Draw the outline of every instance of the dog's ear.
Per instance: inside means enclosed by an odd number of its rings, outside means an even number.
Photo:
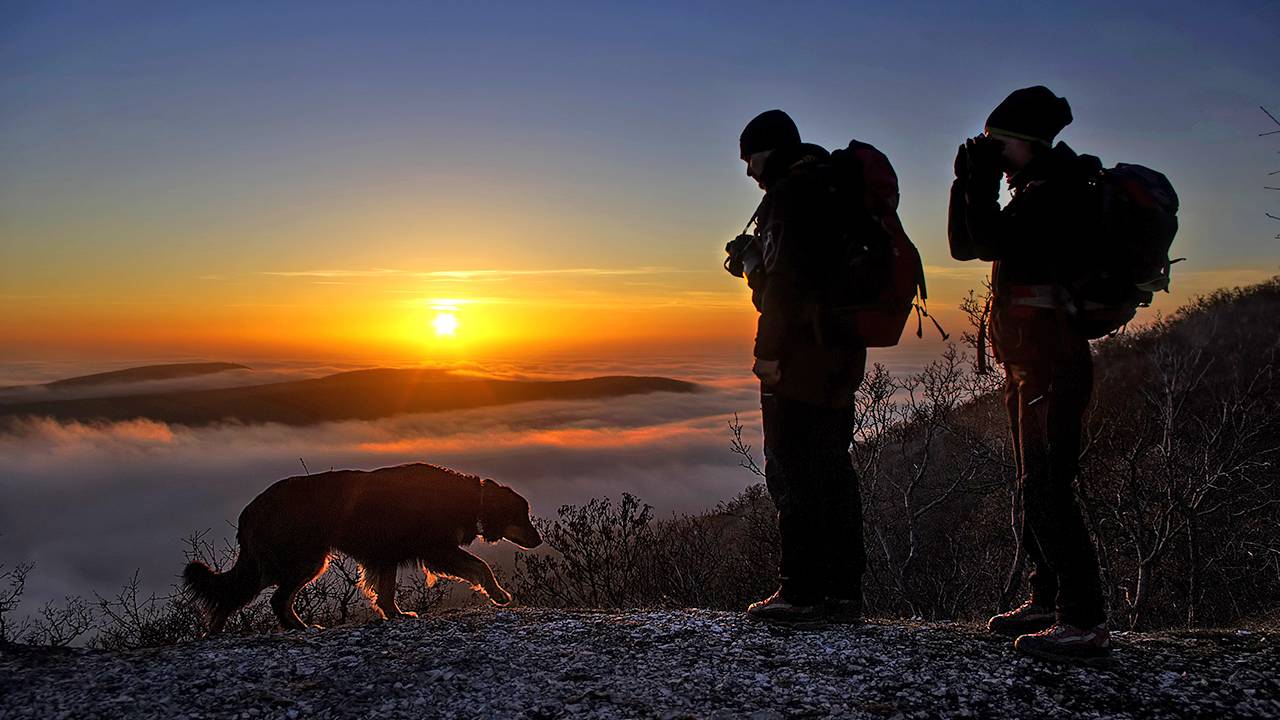
[[[522,497],[506,486],[493,480],[485,478],[483,482],[483,503],[480,524],[485,532],[480,536],[487,542],[499,542],[505,535],[505,529],[509,527],[522,512],[527,512],[527,505]]]

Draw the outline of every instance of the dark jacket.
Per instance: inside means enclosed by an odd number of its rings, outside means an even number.
[[[1046,337],[1046,332],[1061,339],[1063,347],[1079,341],[1069,311],[1070,289],[1090,275],[1101,254],[1096,233],[1098,203],[1095,189],[1088,183],[1088,163],[1061,142],[1008,179],[1012,198],[1002,209],[999,203],[999,171],[975,172],[952,183],[948,227],[951,254],[956,260],[992,260],[993,300],[989,333],[998,359],[1007,362],[1038,356],[1056,356],[1058,348],[1032,348],[1024,339],[1033,336]],[[1062,308],[1035,308],[1014,301],[1031,287],[1050,288]]]
[[[982,259],[993,262],[992,285],[997,297],[1014,285],[1056,284],[1068,286],[1086,275],[1099,256],[1095,244],[1094,192],[1087,182],[1086,163],[1064,143],[1059,143],[1051,150],[1033,160],[1009,181],[1012,198],[1002,209],[999,203],[999,172],[956,179],[951,189],[948,230],[951,253],[956,260]]]
[[[778,150],[771,154],[761,176],[766,192],[758,214],[757,238],[764,261],[764,278],[753,287],[753,302],[760,313],[754,349],[756,358],[780,361],[782,380],[773,390],[780,395],[827,407],[845,407],[852,404],[854,392],[862,378],[866,358],[865,348],[853,346],[823,332],[823,312],[829,295],[840,280],[838,275],[848,243],[846,232],[849,203],[824,150],[817,145],[806,144]]]

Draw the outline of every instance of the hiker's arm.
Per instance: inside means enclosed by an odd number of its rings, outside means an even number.
[[[979,259],[990,261],[1002,258],[996,254],[992,240],[993,228],[1000,223],[999,190],[999,172],[993,167],[982,167],[983,157],[978,157],[979,167],[971,163],[970,140],[959,146],[954,163],[955,179],[951,187],[948,210],[948,238],[951,255],[954,259],[964,261]],[[975,221],[971,227],[970,214],[975,215]],[[977,227],[978,234],[973,233],[972,227]]]
[[[793,199],[780,192],[768,226],[762,229],[762,236],[766,239],[764,256],[766,282],[761,296],[759,316],[753,356],[765,360],[778,360],[788,336],[798,315],[802,292],[798,262],[798,251],[802,250],[805,230],[802,224],[803,210],[796,207]]]
[[[962,261],[978,259],[980,254],[971,237],[968,230],[964,181],[956,178],[951,187],[948,211],[948,224],[947,231],[951,255],[954,259]]]
[[[975,172],[971,170],[967,180],[957,179],[953,185],[952,204],[960,207],[960,213],[953,212],[951,220],[963,219],[960,228],[949,228],[953,237],[960,236],[959,248],[952,238],[952,253],[958,259],[980,259],[986,261],[1003,260],[1017,253],[1016,240],[1020,234],[1014,229],[1015,219],[1010,213],[1004,213],[999,203],[1000,183],[1000,173],[987,171]]]

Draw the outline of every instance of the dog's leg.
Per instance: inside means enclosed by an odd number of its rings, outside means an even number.
[[[294,582],[287,584],[282,583],[274,592],[271,599],[271,606],[282,628],[288,630],[305,629],[307,626],[296,613],[293,604],[297,593],[305,583]]]
[[[231,613],[229,610],[215,610],[212,615],[210,625],[207,636],[213,636],[221,633]]]
[[[467,581],[484,590],[492,601],[498,605],[505,605],[511,602],[511,595],[498,584],[490,567],[483,560],[460,548],[454,548],[433,559],[432,570]]]
[[[380,606],[379,598],[381,594],[379,588],[381,584],[380,566],[361,559],[356,559],[359,569],[359,575],[358,586],[369,602],[371,608],[379,618],[385,620],[387,616]]]
[[[402,611],[395,602],[395,594],[397,587],[397,568],[395,564],[380,566],[373,574],[377,595],[376,604],[386,619],[418,617],[416,613]]]
[[[299,590],[322,574],[327,569],[328,555],[324,554],[319,560],[300,563],[283,574],[282,578],[271,599],[271,606],[282,627],[287,630],[304,629],[308,627],[297,614],[293,604]]]

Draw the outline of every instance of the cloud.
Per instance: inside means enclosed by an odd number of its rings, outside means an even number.
[[[263,271],[257,274],[284,277],[331,278],[386,277],[408,275],[405,272],[391,269],[380,269],[376,268],[359,270],[353,269],[314,270],[294,271]]]
[[[395,277],[429,279],[447,281],[504,280],[516,277],[537,276],[595,276],[599,277],[688,273],[703,271],[655,266],[643,266],[631,268],[575,268],[541,269],[490,269],[415,271],[385,268],[361,269],[328,269],[289,271],[263,271],[258,274],[281,277],[333,278],[378,278]]]
[[[334,468],[372,468],[414,461],[432,462],[498,479],[527,495],[538,515],[551,516],[559,505],[632,491],[664,513],[708,507],[754,481],[728,450],[727,420],[737,411],[749,423],[756,420],[756,391],[731,362],[691,364],[675,375],[713,377],[712,390],[691,395],[665,393],[579,402],[542,402],[456,412],[408,415],[368,422],[338,422],[306,428],[228,425],[197,429],[146,421],[94,424],[31,420],[0,440],[0,563],[36,561],[26,600],[27,609],[65,594],[112,593],[138,568],[148,591],[163,592],[175,579],[183,564],[181,539],[193,531],[211,529],[215,541],[235,535],[231,525],[247,502],[276,479],[303,473],[302,458],[313,473]],[[588,367],[535,366],[523,372],[584,375],[615,368],[602,361]]]

